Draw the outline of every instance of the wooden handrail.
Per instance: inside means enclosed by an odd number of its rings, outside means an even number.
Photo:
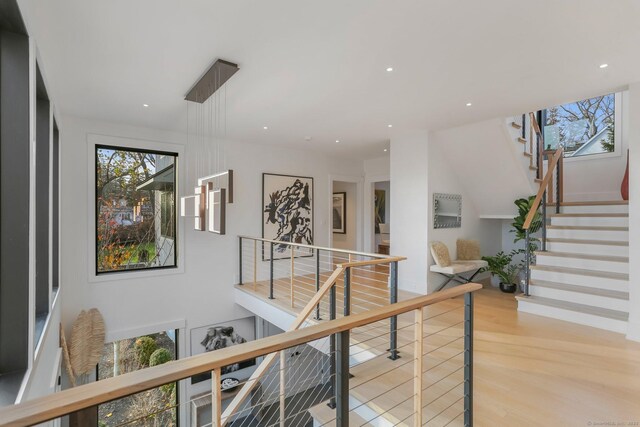
[[[4,427],[20,427],[42,423],[90,407],[164,385],[202,373],[289,348],[379,321],[481,289],[483,285],[470,283],[439,292],[367,311],[309,327],[194,356],[65,390],[51,395],[35,399],[16,405],[0,409],[0,421]]]
[[[299,243],[295,243],[263,238],[248,236],[244,235],[240,235],[238,238],[258,241],[266,243],[282,244],[283,245],[294,246],[298,248],[303,248],[319,250],[331,252],[348,254],[369,257],[377,259],[386,259],[392,257],[389,255],[361,252],[342,249],[333,248],[310,245]]]
[[[530,209],[525,221],[523,225],[523,229],[528,230],[537,212],[545,192],[548,184],[550,183],[553,176],[554,171],[559,160],[563,154],[563,148],[558,148],[549,163],[547,172],[544,177],[541,183],[537,194],[533,204]]]
[[[242,404],[251,393],[254,387],[258,384],[258,380],[265,374],[270,366],[276,359],[277,353],[272,353],[267,355],[243,386],[239,393],[238,393],[227,407],[221,417],[221,425],[225,426],[230,417],[240,408]],[[344,272],[344,268],[338,267],[325,282],[298,315],[287,332],[298,330],[304,323],[308,317],[314,310],[316,306],[331,288],[339,277]]]
[[[356,261],[337,264],[337,267],[345,268],[371,265],[384,264],[394,262],[402,261],[408,259],[405,257],[400,257],[394,256],[396,257],[390,257],[382,259],[371,260],[365,261]]]

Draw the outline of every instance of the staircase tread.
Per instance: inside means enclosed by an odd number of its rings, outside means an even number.
[[[511,126],[517,129],[521,129],[522,127],[521,125],[515,122],[511,122]]]
[[[527,157],[532,157],[533,155],[531,153],[527,152],[523,152],[523,155]]]
[[[629,293],[620,291],[596,288],[587,286],[581,286],[541,280],[536,280],[532,279],[530,283],[533,286],[543,287],[587,294],[629,301]]]
[[[549,256],[568,258],[575,258],[593,260],[607,261],[616,262],[628,263],[630,258],[626,257],[605,255],[585,254],[565,252],[545,251],[536,251],[536,255]]]
[[[529,166],[529,169],[532,170],[537,170],[538,168],[534,166]]]
[[[614,231],[629,231],[629,227],[605,226],[569,226],[561,225],[563,226],[553,225],[549,225],[546,229],[558,229],[581,230],[591,230]]]
[[[626,213],[561,213],[557,214],[553,213],[548,215],[550,217],[584,217],[591,218],[589,217],[598,218],[605,217],[622,218],[628,218],[630,214]]]
[[[521,137],[518,137],[518,142],[520,142],[524,144],[528,143],[527,142],[527,140]]]
[[[629,313],[587,305],[564,301],[560,301],[542,297],[518,295],[516,299],[536,304],[544,305],[577,312],[608,318],[613,320],[628,321]]]
[[[586,239],[580,239],[558,238],[547,238],[547,242],[560,243],[581,244],[579,245],[585,244],[589,244],[609,246],[629,246],[629,242],[621,241],[592,240]]]
[[[609,272],[605,272],[596,270],[580,269],[576,268],[555,266],[548,266],[534,265],[530,267],[533,270],[549,271],[570,274],[605,278],[610,279],[625,281],[629,281],[629,275],[624,273]]]
[[[628,205],[628,201],[619,200],[617,201],[585,201],[565,202],[561,202],[561,206],[590,206],[613,205]]]

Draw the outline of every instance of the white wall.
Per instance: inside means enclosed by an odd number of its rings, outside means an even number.
[[[80,310],[96,306],[104,315],[108,337],[119,339],[169,323],[184,326],[187,332],[181,335],[182,348],[190,348],[188,329],[244,317],[250,314],[234,304],[232,286],[237,280],[237,235],[260,236],[262,227],[262,172],[314,176],[315,244],[327,246],[330,225],[328,201],[330,197],[329,174],[363,174],[362,162],[324,157],[312,152],[294,151],[237,142],[227,142],[227,166],[235,170],[235,201],[227,208],[227,236],[195,231],[191,228],[192,218],[179,219],[185,245],[178,250],[184,254],[183,268],[175,271],[163,271],[152,273],[119,273],[108,276],[109,280],[97,281],[88,266],[95,250],[90,243],[93,218],[89,214],[93,198],[90,158],[89,135],[107,135],[125,141],[138,140],[142,146],[152,140],[156,145],[171,144],[183,146],[186,156],[178,160],[184,189],[194,187],[196,177],[192,166],[200,153],[188,145],[184,134],[91,121],[73,117],[65,117],[65,125],[62,130],[61,177],[63,215],[61,221],[62,321],[67,328]]]
[[[440,241],[447,245],[452,259],[456,259],[456,240],[460,238],[465,239],[474,239],[480,242],[482,255],[493,255],[502,249],[502,221],[498,219],[480,219],[473,199],[469,193],[468,188],[473,186],[471,182],[461,180],[456,168],[445,160],[442,154],[442,147],[446,142],[439,140],[437,134],[431,134],[429,142],[428,169],[429,173],[428,184],[429,203],[428,224],[428,241]],[[433,193],[458,194],[462,196],[462,221],[461,228],[444,228],[436,229],[433,225]],[[446,280],[443,276],[433,273],[428,274],[428,291],[433,292]],[[488,277],[488,273],[476,276],[478,280]],[[429,251],[429,266],[435,263]]]
[[[621,200],[620,186],[626,169],[627,153],[629,146],[629,129],[631,124],[629,114],[629,91],[624,91],[617,95],[616,108],[620,109],[619,123],[616,123],[616,149],[615,153],[566,158],[564,162],[564,201]]]
[[[640,253],[640,166],[640,119],[640,82],[629,85],[629,150],[630,158],[629,181],[629,249],[630,256],[629,271],[629,281],[630,306],[628,338],[640,341],[640,264],[638,260]]]
[[[468,191],[469,198],[475,205],[478,215],[487,217],[507,216],[512,214],[513,200],[535,193],[533,178],[522,162],[523,155],[521,146],[507,128],[506,120],[499,118],[436,132],[432,136],[439,142],[442,157]]]
[[[333,181],[333,193],[340,192],[346,192],[346,234],[334,233],[332,237],[333,242],[332,247],[349,250],[357,250],[357,184],[348,182],[338,181]]]
[[[399,288],[405,290],[423,294],[427,293],[428,212],[429,206],[428,197],[428,146],[429,136],[427,130],[417,130],[395,134],[391,140],[390,170],[391,180],[391,216],[393,220],[390,228],[392,239],[392,253],[407,256],[407,260],[400,263],[399,268]]]

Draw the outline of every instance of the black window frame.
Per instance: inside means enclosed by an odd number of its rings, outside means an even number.
[[[168,151],[143,148],[137,148],[104,144],[94,144],[94,183],[93,187],[94,197],[94,207],[95,211],[94,220],[94,253],[95,273],[96,277],[113,274],[132,273],[137,273],[149,271],[178,269],[179,256],[178,239],[177,202],[176,204],[177,192],[177,177],[179,153]],[[174,169],[173,179],[174,207],[173,228],[175,232],[173,252],[174,251],[174,265],[157,266],[105,271],[99,271],[98,230],[98,225],[100,210],[98,199],[97,185],[98,181],[98,150],[101,149],[123,151],[149,154],[170,156],[174,157],[174,161],[173,165]]]

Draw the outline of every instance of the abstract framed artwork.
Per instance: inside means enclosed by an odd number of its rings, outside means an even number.
[[[191,329],[191,356],[241,344],[246,342],[255,340],[256,334],[256,327],[255,316],[238,319],[217,324]],[[250,368],[256,365],[256,359],[251,359],[238,363],[223,367],[221,371],[222,376],[229,375],[241,378],[248,378],[250,375]],[[211,376],[210,372],[191,376],[191,385],[204,381],[209,380]]]
[[[337,192],[333,193],[332,214],[333,233],[340,234],[346,234],[346,192]]]
[[[262,236],[267,239],[285,242],[313,245],[314,218],[313,213],[314,198],[313,193],[313,178],[297,176],[263,173]],[[274,244],[273,259],[291,258],[291,246],[284,244]],[[293,256],[312,256],[312,250],[305,248],[296,248]],[[265,243],[263,247],[262,256],[263,260],[270,260],[270,245]]]

